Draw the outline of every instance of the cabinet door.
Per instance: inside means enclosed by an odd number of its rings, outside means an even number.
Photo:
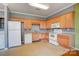
[[[51,28],[65,28],[65,16],[64,15],[62,16],[58,16],[50,20],[51,26],[50,24]],[[53,26],[52,27],[52,25],[53,25]]]
[[[66,28],[66,20],[65,22],[66,18],[65,20],[65,15],[61,15],[61,17],[60,15],[58,21],[60,24],[60,28]]]
[[[66,20],[66,28],[73,28],[74,27],[73,20],[74,22],[73,18],[74,20],[73,15],[73,13],[69,13],[65,15],[66,19],[65,22]]]
[[[47,27],[46,23],[47,22],[41,22],[40,25],[40,29],[46,29],[47,28],[46,25]]]
[[[32,24],[30,20],[26,21],[24,21],[24,29],[31,29],[32,28]]]
[[[46,23],[47,25],[46,24],[47,29],[51,29],[51,24],[49,19]]]
[[[69,46],[70,42],[70,37],[71,36],[67,35],[58,34],[57,37],[58,42],[62,47],[67,48],[71,48],[70,44]]]
[[[39,41],[40,39],[40,33],[34,33],[36,32],[32,33],[32,41]]]

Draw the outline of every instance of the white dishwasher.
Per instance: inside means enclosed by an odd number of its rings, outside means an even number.
[[[25,33],[24,36],[24,44],[28,44],[32,43],[32,33]]]

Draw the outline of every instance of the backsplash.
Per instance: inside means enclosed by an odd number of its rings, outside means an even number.
[[[54,33],[55,30],[62,30],[62,34],[67,33],[75,34],[73,33],[75,32],[74,29],[54,29],[46,30],[34,28],[33,30],[33,28],[30,30],[23,30],[26,32],[49,32]]]

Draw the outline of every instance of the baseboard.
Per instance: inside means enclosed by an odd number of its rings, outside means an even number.
[[[1,49],[0,52],[2,52],[8,50],[8,48],[3,48],[5,49]]]

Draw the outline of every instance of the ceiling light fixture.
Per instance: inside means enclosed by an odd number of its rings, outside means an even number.
[[[29,3],[29,5],[42,9],[47,10],[49,7],[45,5],[38,3]]]

